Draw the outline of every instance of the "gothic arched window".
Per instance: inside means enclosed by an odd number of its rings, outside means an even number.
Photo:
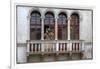
[[[70,34],[71,40],[78,40],[79,38],[79,15],[77,13],[73,13],[71,16],[70,31]]]
[[[54,39],[55,38],[54,27],[55,26],[54,21],[54,14],[51,12],[47,12],[45,15],[44,28],[44,39]]]
[[[67,32],[67,15],[65,13],[61,13],[59,14],[58,23],[58,39],[61,40],[66,40],[67,38],[68,33]]]
[[[41,38],[41,15],[38,11],[34,11],[31,13],[30,24],[30,40],[40,40]]]

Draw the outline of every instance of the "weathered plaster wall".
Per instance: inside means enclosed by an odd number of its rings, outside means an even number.
[[[26,44],[17,44],[17,56],[16,54],[17,63],[25,63],[27,60],[26,55],[27,57],[26,50],[27,52],[26,48]]]
[[[28,21],[28,16],[30,8],[28,7],[17,7],[17,43],[26,43],[26,40],[28,40],[28,28],[29,30]]]
[[[81,25],[80,28],[80,39],[85,40],[87,42],[92,42],[92,12],[90,11],[80,11],[81,15],[82,13],[82,18],[80,24]]]

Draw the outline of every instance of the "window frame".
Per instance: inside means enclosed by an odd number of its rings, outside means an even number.
[[[32,31],[31,30],[34,29],[34,32],[37,32],[37,31],[40,27],[40,29],[39,33],[41,34],[41,25],[42,27],[41,22],[41,15],[39,11],[32,11],[30,15],[30,36],[30,40],[41,40],[41,36],[42,37],[40,34],[40,37],[36,36],[39,38],[33,38],[32,35]],[[34,21],[33,22],[35,23],[32,23],[32,17],[34,17],[33,19]],[[39,24],[38,22],[39,20]],[[32,15],[33,15],[34,16],[32,16]],[[36,34],[37,34],[38,33],[36,33]]]
[[[77,13],[72,13],[70,23],[70,39],[73,40],[79,40],[80,39],[79,35],[80,36],[79,32],[80,34],[80,21],[79,14]],[[73,16],[74,19],[72,19]],[[73,20],[73,24],[72,22]],[[77,29],[78,27],[78,31]],[[76,18],[76,19],[75,20],[75,18]]]
[[[62,12],[58,15],[58,22],[57,23],[58,23],[58,33],[57,33],[58,37],[57,38],[58,38],[58,40],[67,40],[68,39],[68,20],[67,20],[67,14],[64,13],[64,12]],[[63,39],[62,35],[63,36],[63,28],[64,28],[64,25],[66,26],[66,36],[65,37],[66,37],[66,39]],[[61,24],[61,38],[59,38],[59,18],[62,18],[60,19],[60,24]],[[64,23],[65,23],[65,24]]]

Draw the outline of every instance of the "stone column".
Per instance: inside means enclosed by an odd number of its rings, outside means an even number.
[[[67,17],[68,21],[68,40],[70,40],[70,20],[71,18],[70,19],[70,15],[71,17],[70,12],[68,12],[68,19]]]
[[[42,17],[41,20],[41,40],[44,40],[44,17]]]
[[[58,22],[57,24],[58,20],[57,22],[58,18],[57,14],[56,13],[55,22],[55,40],[58,40]],[[58,46],[58,41],[56,44],[56,50],[57,52],[59,47]]]
[[[41,40],[44,40],[44,16],[42,16],[41,19]],[[41,51],[44,52],[44,44],[42,42],[41,47],[42,48]]]
[[[71,11],[67,11],[67,15],[68,23],[68,40],[70,40],[70,20],[71,18],[70,19],[71,13]],[[72,51],[72,45],[71,41],[68,42],[69,51]],[[71,59],[72,52],[70,52],[70,57]]]
[[[56,17],[55,20],[55,40],[58,40],[58,22],[57,24],[58,17]]]

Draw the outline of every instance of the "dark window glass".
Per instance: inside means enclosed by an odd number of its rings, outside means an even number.
[[[78,40],[79,38],[79,15],[75,13],[74,12],[71,16],[71,20],[70,29],[70,36],[72,40]]]
[[[67,15],[63,13],[61,13],[59,14],[58,23],[58,39],[61,40],[66,40],[67,38],[67,34],[68,36],[67,31]]]
[[[39,12],[38,11],[34,11],[31,13],[30,26],[30,40],[40,40],[41,38],[41,16]]]
[[[55,36],[54,31],[54,14],[52,12],[48,12],[45,14],[44,27],[44,39],[50,40],[54,40]]]

